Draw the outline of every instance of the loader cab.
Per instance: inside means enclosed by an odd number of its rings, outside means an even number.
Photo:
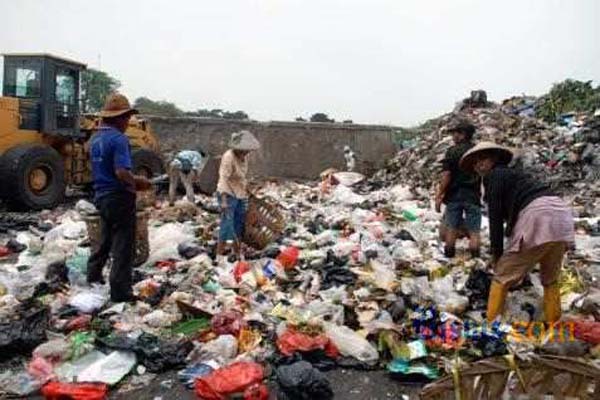
[[[4,54],[4,63],[3,96],[19,98],[19,112],[21,116],[20,129],[35,130],[50,135],[55,135],[67,137],[80,137],[79,120],[80,72],[86,68],[84,64],[45,54]]]

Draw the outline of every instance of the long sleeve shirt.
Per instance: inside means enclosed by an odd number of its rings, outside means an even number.
[[[247,187],[247,178],[248,164],[247,159],[241,159],[235,156],[234,152],[232,150],[228,150],[222,155],[219,171],[219,179],[217,187],[217,191],[222,194],[228,194],[238,198],[248,198]]]
[[[496,166],[489,175],[484,178],[485,200],[488,205],[489,223],[491,250],[492,255],[497,258],[503,254],[503,238],[510,235],[517,221],[520,211],[536,198],[554,195],[549,186],[525,173],[505,166]],[[503,226],[506,221],[506,230]]]

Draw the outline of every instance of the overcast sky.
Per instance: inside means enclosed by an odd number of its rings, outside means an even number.
[[[170,100],[185,109],[216,108],[245,111],[257,120],[287,120],[321,111],[338,120],[352,119],[356,122],[411,125],[451,110],[456,101],[468,95],[471,89],[484,88],[492,100],[499,100],[515,94],[542,94],[555,82],[571,77],[575,79],[600,81],[600,0],[590,0],[302,0],[0,0],[0,52],[49,52],[75,59],[106,71],[123,82],[122,92],[132,98],[146,96],[156,100]]]

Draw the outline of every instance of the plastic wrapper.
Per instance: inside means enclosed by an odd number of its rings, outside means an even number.
[[[346,326],[339,326],[327,323],[324,324],[326,335],[330,338],[333,343],[339,350],[342,355],[354,357],[354,358],[367,364],[373,364],[377,362],[379,358],[379,355],[376,348],[368,341],[363,337],[351,329]]]
[[[259,364],[251,362],[238,362],[217,370],[196,380],[195,387],[195,393],[201,398],[208,400],[221,400],[230,395],[237,393],[242,393],[249,387],[255,384],[260,384],[264,376],[264,368]]]
[[[299,361],[290,365],[284,365],[277,368],[276,372],[277,380],[281,393],[280,398],[287,400],[328,400],[333,399],[334,395],[331,385],[325,375],[306,361]]]
[[[389,371],[395,374],[409,375],[414,374],[421,375],[430,380],[438,379],[440,375],[439,371],[436,367],[424,364],[425,363],[411,363],[405,360],[393,360],[388,366],[388,371]]]

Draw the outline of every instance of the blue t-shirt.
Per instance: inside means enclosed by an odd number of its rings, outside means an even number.
[[[92,137],[91,142],[90,151],[95,194],[95,198],[98,199],[108,194],[118,192],[128,192],[135,193],[135,188],[119,180],[116,175],[115,170],[122,169],[132,170],[132,163],[128,138],[118,130],[109,126],[101,126],[96,134]]]

